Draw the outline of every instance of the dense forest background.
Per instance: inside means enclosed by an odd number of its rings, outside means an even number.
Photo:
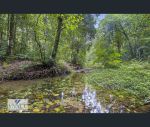
[[[65,14],[67,15],[59,14],[1,14],[0,17],[0,56],[4,58],[26,58],[40,61],[44,63],[48,61],[58,61],[62,60],[71,61],[75,63],[81,61],[82,57],[78,61],[79,56],[84,57],[87,47],[86,42],[89,35],[90,38],[94,37],[95,33],[94,22],[94,17],[91,15],[73,15]],[[57,58],[56,56],[57,53]]]
[[[104,19],[100,20],[99,23],[98,28],[95,28],[95,25],[98,19],[99,15],[85,14],[0,14],[0,55],[1,59],[10,58],[26,58],[40,61],[44,63],[50,61],[64,62],[65,61],[70,62],[74,64],[78,64],[83,65],[90,62],[84,62],[87,60],[93,63],[97,63],[101,62],[104,66],[113,66],[123,61],[132,60],[130,59],[144,60],[148,59],[150,53],[149,49],[150,45],[149,31],[150,31],[150,14],[107,14]]]

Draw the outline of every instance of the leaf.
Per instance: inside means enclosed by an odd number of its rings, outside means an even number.
[[[59,108],[55,108],[54,111],[59,112],[62,110]]]
[[[54,94],[52,95],[56,97],[60,95],[58,94],[53,93]]]
[[[33,111],[35,113],[39,113],[40,111],[38,108],[34,108]]]

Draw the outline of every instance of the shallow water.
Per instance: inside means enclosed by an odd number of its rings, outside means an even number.
[[[99,87],[94,87],[94,85],[93,84],[89,84],[87,78],[88,72],[87,74],[77,73],[72,73],[71,75],[65,76],[50,78],[31,80],[26,81],[22,80],[18,81],[11,81],[5,82],[0,84],[0,113],[5,113],[9,112],[7,109],[7,99],[28,99],[29,101],[29,105],[28,112],[41,113],[95,113],[115,113],[132,112],[127,110],[125,106],[121,103],[112,95],[110,93]]]

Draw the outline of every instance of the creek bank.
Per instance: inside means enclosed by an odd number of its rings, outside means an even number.
[[[64,63],[65,67],[69,69],[70,71],[78,73],[88,73],[94,70],[92,69],[94,68],[83,68],[83,66],[77,64],[65,63],[65,65]]]
[[[0,82],[7,80],[21,80],[21,79],[25,80],[29,80],[39,78],[53,77],[55,76],[66,75],[70,73],[67,68],[59,65],[47,66],[36,62],[28,61],[14,61],[12,62],[8,64],[9,63],[4,63],[1,65],[0,66]]]
[[[136,112],[143,113],[150,113],[150,103],[146,103],[148,104],[144,104],[144,105],[139,107],[135,109]]]

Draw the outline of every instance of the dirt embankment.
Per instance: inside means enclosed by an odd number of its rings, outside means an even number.
[[[32,79],[41,78],[57,76],[62,75],[70,73],[69,72],[66,67],[59,66],[57,65],[50,67],[46,66],[36,62],[28,61],[14,61],[10,63],[5,63],[5,62],[0,65],[0,82],[7,80],[15,80],[26,79],[24,80]]]

